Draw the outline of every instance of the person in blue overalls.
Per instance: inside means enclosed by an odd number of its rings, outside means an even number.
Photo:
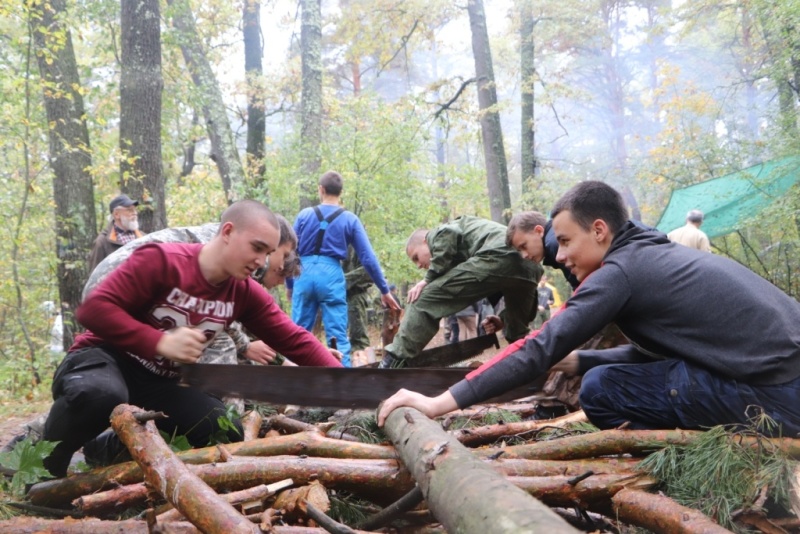
[[[297,279],[287,282],[287,290],[292,301],[292,320],[311,332],[320,309],[328,345],[335,338],[345,366],[350,366],[350,344],[347,334],[348,328],[345,278],[341,263],[347,258],[348,245],[352,245],[361,263],[380,291],[383,305],[393,309],[399,309],[399,305],[390,294],[389,286],[384,276],[362,223],[356,215],[339,206],[344,181],[340,174],[334,171],[328,171],[320,177],[318,190],[321,203],[317,206],[303,209],[295,219],[294,228],[298,237],[298,251],[304,271]]]

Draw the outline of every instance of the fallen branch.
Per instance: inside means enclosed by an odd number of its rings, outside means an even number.
[[[243,434],[243,441],[249,441],[257,439],[260,433],[263,421],[263,417],[255,410],[251,410],[242,418]]]
[[[318,432],[304,432],[297,434],[265,438],[245,442],[233,443],[226,445],[228,451],[233,455],[269,457],[283,455],[304,455],[331,458],[357,458],[396,459],[396,451],[390,446],[347,442],[327,437]],[[33,504],[57,507],[69,505],[72,500],[104,489],[142,482],[142,472],[136,462],[127,462],[68,477],[38,483],[29,490],[28,497]],[[191,464],[206,464],[220,461],[218,448],[213,446],[181,452],[177,455],[183,462]]]
[[[646,528],[657,534],[730,534],[729,530],[725,529],[697,510],[683,506],[667,497],[633,489],[626,489],[617,493],[612,499],[613,508],[621,521]]]
[[[146,520],[130,520],[116,521],[100,520],[95,518],[79,520],[68,519],[64,520],[50,520],[28,517],[18,517],[13,519],[0,522],[0,532],[18,534],[81,534],[91,533],[96,534],[153,534]],[[158,525],[159,532],[166,534],[201,534],[201,531],[189,522],[175,522]],[[270,534],[325,534],[325,530],[321,528],[290,526],[271,526]],[[365,531],[356,531],[360,534]]]
[[[263,501],[272,496],[276,493],[293,485],[294,483],[291,478],[268,485],[264,484],[243,490],[227,493],[220,495],[223,499],[232,505],[237,506],[243,503],[254,501]],[[183,514],[178,510],[173,508],[160,513],[157,517],[158,523],[162,523],[183,520]]]
[[[504,423],[473,428],[467,428],[451,431],[452,435],[465,446],[472,447],[494,442],[506,436],[513,436],[537,431],[547,428],[562,428],[568,425],[580,422],[587,422],[588,420],[583,411],[577,411],[555,419],[515,422]]]
[[[307,517],[315,521],[328,532],[332,534],[357,534],[356,531],[343,524],[337,522],[331,518],[324,512],[315,507],[311,502],[305,502]]]
[[[133,406],[121,404],[114,409],[111,415],[111,425],[119,437],[143,471],[145,478],[152,487],[157,489],[168,501],[195,525],[206,534],[252,533],[259,534],[260,529],[241,515],[235,508],[226,502],[209,487],[183,463],[178,459],[160,436],[153,422],[143,424],[137,421],[136,415],[143,411]]]

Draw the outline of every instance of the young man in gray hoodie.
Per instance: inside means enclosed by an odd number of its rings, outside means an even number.
[[[548,321],[540,331],[512,345],[444,393],[432,399],[403,389],[385,402],[378,417],[381,424],[394,408],[411,405],[431,417],[474,404],[530,381],[551,369],[584,374],[579,401],[590,420],[600,428],[613,428],[627,422],[634,429],[698,429],[721,424],[744,424],[762,410],[779,424],[779,431],[786,437],[800,436],[800,303],[735,261],[671,243],[663,234],[639,228],[627,220],[627,212],[619,192],[602,182],[588,181],[576,185],[561,198],[552,211],[553,227],[559,245],[557,258],[581,283],[564,307]],[[631,344],[604,350],[574,350],[610,322],[615,322]]]

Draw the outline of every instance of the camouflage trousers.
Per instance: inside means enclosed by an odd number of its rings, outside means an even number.
[[[407,306],[398,332],[393,341],[386,349],[399,359],[413,359],[428,343],[439,329],[439,319],[456,313],[482,299],[501,292],[505,300],[505,309],[502,314],[505,325],[504,335],[510,342],[524,337],[529,331],[528,324],[534,319],[538,304],[537,283],[543,272],[541,266],[522,259],[518,254],[487,258],[472,258],[452,269],[426,286],[417,300]]]
[[[348,294],[347,300],[348,314],[348,332],[352,351],[362,350],[370,346],[370,340],[367,331],[367,309],[369,305],[369,296],[367,292],[363,291]]]

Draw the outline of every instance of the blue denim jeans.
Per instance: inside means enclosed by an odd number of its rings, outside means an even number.
[[[601,429],[615,428],[628,421],[630,429],[701,429],[723,424],[745,424],[762,411],[779,423],[783,437],[800,437],[800,378],[783,384],[770,386],[753,386],[727,378],[715,376],[707,370],[675,358],[651,363],[602,365],[589,370],[583,377],[580,394],[580,403],[589,420]]]

